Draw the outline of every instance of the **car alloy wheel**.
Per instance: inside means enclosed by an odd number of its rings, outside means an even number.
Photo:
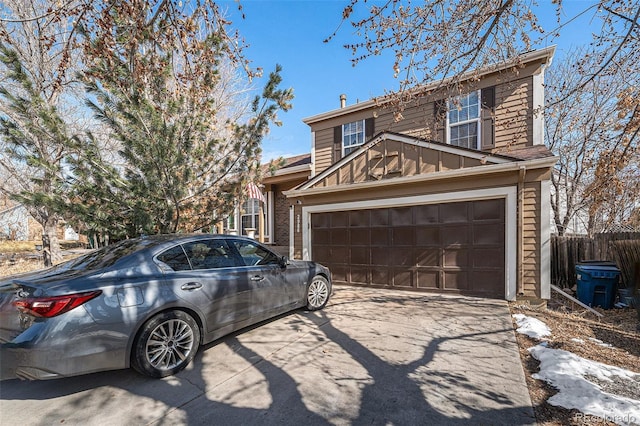
[[[162,323],[153,330],[146,343],[146,354],[147,360],[154,368],[168,370],[175,368],[183,361],[188,358],[194,346],[193,331],[187,322],[179,319],[173,319]]]
[[[175,374],[185,368],[192,360],[199,347],[200,335],[199,327],[193,318],[184,312],[176,310],[162,313],[152,318],[145,324],[136,340],[132,357],[132,366],[141,373],[153,377],[164,377]]]
[[[311,310],[315,310],[322,309],[326,304],[328,300],[329,296],[329,285],[327,279],[319,275],[314,277],[310,284],[308,288],[307,295],[307,309]]]

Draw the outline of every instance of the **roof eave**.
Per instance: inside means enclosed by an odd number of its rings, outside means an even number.
[[[447,84],[455,78],[457,78],[461,81],[467,80],[472,77],[479,78],[489,74],[502,71],[512,66],[516,63],[527,63],[539,60],[543,60],[548,63],[553,58],[555,51],[555,45],[522,54],[511,60],[504,61],[495,65],[491,65],[475,70],[466,72],[459,77],[450,77],[428,83],[424,85],[417,86],[415,89],[424,92],[439,88]],[[329,119],[348,114],[368,109],[376,106],[375,98],[366,101],[305,118],[302,120],[305,124],[309,125]]]

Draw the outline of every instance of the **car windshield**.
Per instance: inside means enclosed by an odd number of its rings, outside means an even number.
[[[60,268],[76,270],[95,270],[111,266],[123,257],[150,245],[153,241],[142,239],[126,240],[104,247],[60,265]]]

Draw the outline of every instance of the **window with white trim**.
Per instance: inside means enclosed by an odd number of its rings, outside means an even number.
[[[250,198],[242,204],[241,209],[241,235],[247,235],[247,229],[254,229],[257,236],[259,232],[259,221],[260,205],[260,201],[256,199]]]
[[[342,130],[342,142],[343,156],[347,155],[351,152],[355,150],[364,143],[365,139],[365,120],[361,120],[353,122],[346,124],[344,124]]]
[[[479,149],[480,133],[480,122],[481,112],[480,91],[475,91],[465,95],[461,96],[448,102],[447,128],[448,132],[447,138],[449,144],[472,149]]]

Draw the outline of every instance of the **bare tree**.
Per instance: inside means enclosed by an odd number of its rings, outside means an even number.
[[[31,215],[43,228],[44,264],[48,266],[62,258],[57,233],[61,215],[37,199],[28,195],[34,193],[51,193],[63,176],[63,159],[67,153],[63,143],[70,137],[68,127],[62,122],[47,121],[44,117],[55,111],[72,111],[77,103],[78,85],[74,86],[73,74],[77,69],[77,53],[73,41],[76,28],[73,21],[86,12],[88,6],[80,1],[71,1],[57,7],[43,0],[17,0],[2,3],[0,25],[0,42],[3,48],[0,75],[2,90],[0,98],[0,113],[4,116],[2,128],[5,134],[0,142],[4,153],[0,160],[0,166],[10,180],[1,187],[2,192],[25,205]],[[50,133],[55,127],[59,132],[55,134]]]
[[[354,65],[368,58],[393,51],[394,60],[389,69],[399,81],[399,90],[388,96],[388,100],[410,101],[410,95],[404,91],[418,84],[451,77],[448,84],[456,84],[458,78],[475,69],[511,59],[542,44],[552,42],[577,16],[563,17],[563,0],[555,0],[556,26],[551,29],[542,27],[536,12],[543,10],[548,11],[549,5],[537,6],[528,0],[387,0],[381,5],[370,5],[364,0],[352,0],[343,10],[342,23],[348,22],[355,30],[358,40],[344,46],[353,53],[352,61]],[[580,14],[602,23],[601,31],[593,36],[593,44],[603,53],[590,74],[586,74],[577,87],[587,84],[591,78],[616,66],[621,59],[631,55],[638,55],[637,46],[640,29],[640,5],[634,0],[603,0],[597,3],[587,4]],[[352,16],[365,17],[351,20]],[[327,41],[334,37],[337,31]]]
[[[582,88],[574,90],[599,60],[596,52],[582,48],[574,50],[560,62],[555,62],[546,75],[546,102],[549,106],[546,111],[545,130],[546,144],[559,158],[551,179],[553,189],[551,202],[554,222],[558,233],[562,236],[573,221],[579,221],[582,228],[591,233],[602,229],[604,217],[609,223],[624,222],[630,213],[629,206],[639,201],[636,180],[630,178],[637,169],[632,162],[610,173],[610,179],[606,181],[596,179],[596,169],[600,158],[610,154],[618,143],[624,129],[620,129],[619,104],[625,97],[624,91],[630,83],[630,78],[636,78],[625,73],[633,64],[622,62],[626,67],[615,68],[613,72],[596,75]]]
[[[342,23],[329,39],[333,38],[343,24],[349,23],[355,31],[356,40],[344,46],[353,53],[352,61],[355,65],[373,56],[391,52],[393,56],[390,71],[398,80],[398,88],[379,98],[378,103],[387,105],[399,112],[421,92],[412,88],[427,82],[440,81],[451,94],[461,90],[461,81],[473,78],[475,71],[499,62],[511,62],[515,70],[519,65],[516,58],[519,54],[551,43],[565,31],[570,31],[569,25],[578,17],[586,18],[595,29],[590,50],[572,56],[573,66],[567,64],[553,76],[554,86],[547,97],[549,145],[562,159],[554,177],[554,219],[559,232],[563,232],[579,210],[586,213],[587,228],[595,231],[597,222],[621,220],[614,206],[620,206],[620,195],[634,193],[626,185],[626,179],[636,175],[632,164],[638,157],[640,122],[640,85],[637,78],[640,65],[640,3],[636,0],[603,0],[588,4],[575,16],[564,16],[563,0],[553,1],[556,19],[554,28],[542,28],[537,13],[543,10],[548,13],[549,5],[538,5],[528,0],[389,0],[371,5],[364,0],[351,0],[343,10]]]

